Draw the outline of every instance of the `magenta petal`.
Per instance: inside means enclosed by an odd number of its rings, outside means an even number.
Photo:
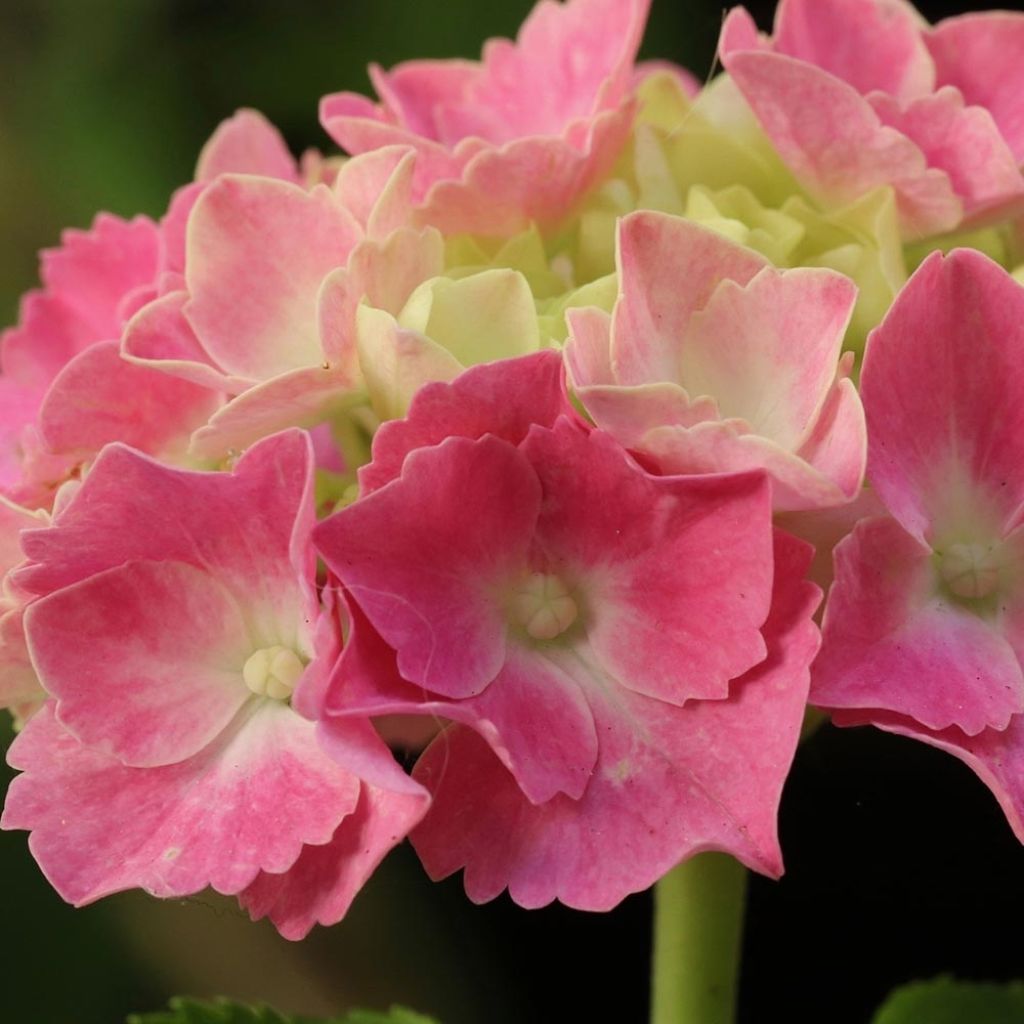
[[[505,663],[505,618],[494,588],[507,586],[513,573],[523,572],[540,502],[540,487],[528,461],[509,443],[489,435],[478,441],[454,436],[435,448],[417,450],[405,460],[400,478],[322,522],[315,532],[316,545],[329,567],[349,589],[381,635],[397,650],[400,672],[407,679],[447,696],[466,697],[483,691]]]
[[[551,566],[565,566],[578,580],[585,604],[587,636],[603,669],[629,690],[678,705],[692,698],[724,698],[731,680],[762,660],[766,651],[760,631],[769,609],[773,573],[769,485],[761,474],[700,479],[650,476],[631,460],[616,442],[602,432],[584,434],[563,421],[552,430],[534,429],[522,447],[541,480],[543,495],[536,542]]]
[[[384,423],[374,438],[372,463],[361,470],[359,476],[361,490],[365,495],[371,493],[399,475],[406,456],[414,449],[438,444],[451,435],[476,438],[489,433],[517,445],[524,439],[533,423],[551,426],[560,414],[571,411],[562,388],[562,357],[555,351],[543,351],[521,357],[473,367],[450,383],[437,382],[426,385],[416,394],[406,419]]]
[[[178,562],[132,562],[98,574],[30,604],[26,614],[26,632],[42,685],[57,700],[56,713],[61,723],[83,743],[101,753],[111,753],[128,766],[147,767],[175,763],[195,755],[220,734],[251,695],[242,678],[242,668],[252,648],[242,609],[217,580],[198,568]]]
[[[333,925],[343,918],[355,897],[387,853],[404,838],[423,816],[428,805],[427,793],[396,793],[376,788],[363,783],[356,808],[342,820],[331,841],[324,845],[304,847],[296,862],[286,872],[278,874],[262,873],[238,895],[240,902],[254,920],[268,916],[283,937],[293,940],[303,939],[315,924]]]
[[[971,736],[988,728],[1005,729],[1012,716],[1024,710],[1024,679],[1017,657],[997,625],[988,623],[972,610],[952,605],[938,593],[931,552],[888,517],[865,520],[834,550],[835,576],[824,619],[822,651],[814,666],[811,699],[815,705],[830,709],[878,709],[898,713],[936,731],[955,725]]]
[[[1024,163],[1024,108],[1020,101],[1024,86],[1024,62],[1020,59],[1024,48],[1024,13],[1009,11],[988,11],[945,19],[924,36],[936,64],[938,85],[951,85],[959,89],[967,103],[984,107],[990,112],[1018,163]]]
[[[23,772],[10,786],[1,827],[31,830],[30,848],[50,881],[66,901],[80,905],[135,886],[161,897],[189,895],[209,886],[224,894],[239,894],[263,872],[281,873],[293,866],[306,845],[328,844],[342,819],[357,808],[360,781],[336,765],[319,750],[314,738],[314,726],[277,701],[254,701],[216,743],[189,760],[160,768],[131,768],[102,753],[83,746],[59,725],[48,707],[31,719],[8,752],[10,763]]]
[[[937,252],[926,260],[901,292],[881,325],[873,332],[865,356],[861,390],[870,436],[868,476],[894,517],[913,535],[926,540],[933,528],[957,515],[965,495],[995,523],[976,523],[978,528],[1008,526],[1024,499],[1024,364],[1019,354],[1024,344],[1024,289],[999,267],[976,250],[960,249],[945,257]]]
[[[437,880],[465,866],[466,893],[477,903],[493,898],[506,888],[521,907],[540,907],[556,899],[579,909],[607,910],[630,893],[646,888],[682,859],[707,849],[729,852],[753,869],[773,876],[782,873],[775,821],[782,786],[796,748],[807,687],[807,666],[817,647],[817,632],[809,619],[819,592],[800,579],[809,557],[807,547],[782,536],[778,537],[776,597],[765,633],[770,658],[744,678],[728,701],[697,702],[680,709],[633,694],[616,703],[596,701],[601,749],[597,770],[580,801],[559,796],[538,807],[530,804],[478,735],[458,726],[439,737],[421,758],[414,773],[434,794],[433,808],[411,838],[430,875]]]

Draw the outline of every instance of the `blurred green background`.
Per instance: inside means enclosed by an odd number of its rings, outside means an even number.
[[[232,902],[208,895],[171,903],[126,893],[80,911],[65,906],[43,880],[26,849],[24,833],[0,833],[0,902],[7,937],[0,955],[0,1021],[22,1024],[118,1024],[128,1011],[157,1008],[176,992],[265,1000],[289,1011],[324,1014],[355,1004],[382,1006],[395,999],[437,1015],[447,1024],[521,1024],[552,1021],[640,1022],[645,1012],[650,898],[636,896],[608,915],[587,915],[556,907],[527,914],[503,898],[481,909],[467,903],[458,878],[431,886],[407,848],[398,851],[365,889],[346,921],[299,944],[286,943],[264,924],[252,926]],[[367,90],[366,61],[389,65],[414,56],[475,56],[487,35],[513,35],[531,2],[448,0],[206,0],[0,0],[0,318],[13,323],[19,293],[36,283],[38,249],[56,244],[62,227],[87,225],[97,210],[160,215],[172,190],[190,178],[199,148],[219,121],[241,106],[258,107],[282,128],[294,150],[330,145],[315,120],[318,97],[341,88]],[[743,1020],[860,1022],[896,982],[946,971],[980,979],[1024,976],[1019,922],[1024,914],[1024,855],[988,793],[963,766],[935,751],[869,731],[823,730],[802,751],[783,804],[782,832],[789,873],[781,883],[754,881],[741,1012]],[[722,7],[707,0],[655,0],[644,54],[676,59],[703,77],[709,70]],[[933,18],[952,9],[947,2],[925,11]],[[764,25],[769,4],[752,4]]]

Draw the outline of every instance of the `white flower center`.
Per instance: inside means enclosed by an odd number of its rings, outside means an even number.
[[[289,699],[304,669],[303,662],[293,650],[279,645],[258,649],[249,657],[244,666],[242,672],[245,683],[254,694],[280,700]]]
[[[985,598],[998,587],[1000,571],[999,560],[995,546],[976,543],[954,543],[943,551],[939,567],[939,572],[948,589],[956,596],[971,599]]]
[[[556,574],[532,573],[518,588],[512,598],[511,611],[516,622],[532,638],[538,640],[554,640],[571,627],[578,617],[578,607],[565,583]]]

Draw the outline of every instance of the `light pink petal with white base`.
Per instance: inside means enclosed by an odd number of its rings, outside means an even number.
[[[345,264],[361,233],[359,225],[324,185],[307,192],[289,183],[263,178],[226,175],[209,186],[195,206],[189,223],[186,277],[191,299],[184,310],[200,341],[217,365],[228,374],[260,381],[291,370],[320,364],[323,360],[318,321],[318,294],[324,278],[334,269]]]
[[[867,100],[852,87],[819,68],[776,53],[741,51],[725,58],[725,64],[781,158],[809,192],[826,205],[847,205],[883,184],[895,189],[903,234],[909,240],[950,231],[960,223],[964,208],[945,171],[928,167],[924,153],[915,143],[894,129],[883,124]]]
[[[934,88],[935,69],[922,36],[923,20],[914,8],[903,0],[781,0],[776,12],[773,44],[776,51],[817,66],[845,81],[862,93],[878,90],[902,101],[926,95]]]
[[[209,886],[224,894],[238,894],[263,872],[282,873],[296,863],[306,845],[328,844],[343,818],[357,809],[360,780],[335,764],[317,747],[313,726],[278,701],[253,701],[213,745],[182,763],[156,768],[129,768],[110,756],[83,746],[57,722],[49,707],[30,720],[9,751],[10,763],[23,772],[10,786],[1,827],[32,830],[30,847],[45,874],[64,899],[79,906],[118,891],[138,887],[160,897],[187,896]]]
[[[508,585],[513,573],[526,571],[526,556],[540,505],[540,486],[527,460],[508,443],[490,435],[478,441],[454,437],[434,448],[417,450],[405,460],[400,478],[324,521],[316,530],[316,545],[322,557],[362,607],[377,630],[398,653],[398,666],[404,678],[445,696],[464,697],[480,693],[497,675],[506,659],[506,617],[494,589]]]
[[[361,491],[367,495],[397,477],[408,454],[415,449],[439,444],[450,436],[477,438],[489,433],[517,445],[524,439],[533,423],[551,426],[559,415],[572,412],[562,387],[562,360],[559,352],[543,351],[535,354],[470,368],[450,384],[438,382],[425,385],[415,397],[406,418],[383,424],[373,439],[373,462],[359,471]]]
[[[306,845],[295,863],[283,874],[262,873],[238,895],[240,903],[255,921],[268,916],[282,936],[291,940],[301,940],[316,925],[333,925],[344,917],[357,894],[386,855],[420,821],[428,806],[429,798],[426,792],[391,792],[362,783],[356,808],[342,820],[330,842],[324,845]]]
[[[108,443],[123,442],[147,453],[180,460],[187,447],[187,438],[195,428],[207,421],[223,400],[219,392],[122,359],[117,341],[98,343],[74,358],[55,379],[39,412],[39,430],[50,452],[85,458],[94,454]]]
[[[658,381],[678,381],[681,347],[691,316],[705,306],[723,279],[745,284],[768,264],[762,256],[690,221],[660,213],[638,212],[621,219],[618,228],[617,260],[619,275],[619,299],[614,310],[610,361],[618,384],[635,385]]]
[[[218,126],[200,153],[195,176],[197,182],[208,183],[223,173],[251,174],[278,179],[298,184],[300,180],[297,165],[279,131],[259,111],[242,109]]]
[[[970,736],[988,729],[1005,729],[1012,717],[1024,710],[1024,676],[1015,653],[998,626],[975,611],[940,594],[931,551],[901,529],[897,522],[887,517],[863,521],[849,538],[836,547],[834,555],[836,577],[825,613],[822,651],[814,666],[811,702],[826,709],[877,709],[898,713],[936,731],[955,726]]]
[[[304,615],[313,620],[317,604],[311,581],[315,578],[315,556],[308,538],[313,524],[312,453],[308,436],[293,430],[259,442],[241,458],[232,473],[205,473],[173,470],[118,444],[105,448],[75,495],[49,530],[26,531],[22,539],[30,564],[17,572],[16,581],[34,594],[45,594],[131,560],[163,560],[184,562],[209,571],[259,618],[264,631],[288,630],[276,643],[307,648],[312,624],[301,626]]]
[[[1024,364],[1019,355],[1024,345],[1024,290],[1001,268],[979,252],[962,248],[946,256],[935,252],[910,279],[869,341],[860,385],[870,434],[869,478],[893,515],[915,536],[926,539],[935,531],[963,529],[1002,532],[1024,500]]]
[[[601,747],[597,769],[582,799],[575,801],[561,795],[539,806],[530,805],[480,738],[459,726],[440,736],[418,762],[415,774],[433,793],[433,807],[412,840],[431,878],[440,879],[464,867],[466,892],[475,903],[495,898],[506,887],[515,902],[530,909],[557,900],[579,909],[608,910],[629,894],[648,887],[681,860],[708,849],[731,853],[752,869],[775,877],[783,871],[775,823],[780,794],[797,742],[807,690],[807,667],[817,648],[817,632],[809,618],[820,594],[800,578],[810,556],[805,546],[781,537],[776,550],[777,571],[772,614],[764,630],[770,658],[738,682],[729,700],[692,703],[681,709],[632,694],[613,701],[594,695]]]
[[[1024,65],[1020,59],[1024,48],[1024,13],[1009,11],[988,11],[949,18],[939,23],[924,37],[936,64],[938,85],[951,85],[959,89],[967,103],[984,107],[991,113],[1018,163],[1024,163],[1024,108],[1020,101],[1024,86]]]
[[[207,572],[181,562],[129,562],[60,590],[31,604],[26,611],[26,634],[43,687],[57,699],[56,716],[80,741],[99,752],[112,754],[128,766],[147,767],[176,763],[196,754],[219,735],[251,695],[241,671],[253,650],[243,606]]]
[[[334,192],[339,200],[353,215],[369,237],[382,238],[409,222],[412,209],[412,191],[416,157],[414,149],[402,146],[389,146],[350,158],[341,166],[334,184]]]
[[[964,227],[994,222],[1024,210],[1024,180],[1015,157],[1003,139],[990,113],[980,106],[965,106],[963,97],[956,88],[944,87],[934,94],[918,99],[903,108],[890,97],[879,95],[869,97],[872,107],[885,124],[897,129],[920,147],[930,167],[940,169],[947,174],[964,207]]]
[[[681,382],[691,396],[713,396],[722,417],[746,420],[753,432],[766,437],[788,450],[796,450],[811,431],[835,377],[842,340],[856,299],[856,286],[846,277],[825,269],[797,269],[784,272],[767,268],[744,286],[725,279],[702,310],[694,314],[681,349]]]

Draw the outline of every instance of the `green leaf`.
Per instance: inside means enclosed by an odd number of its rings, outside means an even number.
[[[438,1024],[436,1020],[396,1005],[386,1012],[356,1010],[344,1017],[335,1017],[330,1020],[285,1016],[267,1007],[246,1005],[223,999],[207,1002],[184,997],[171,999],[169,1010],[155,1013],[132,1015],[126,1024]]]
[[[914,983],[901,988],[892,993],[873,1019],[873,1024],[1024,1024],[1024,982],[1015,982],[1005,985],[956,981],[948,977],[941,977],[931,981]]]

